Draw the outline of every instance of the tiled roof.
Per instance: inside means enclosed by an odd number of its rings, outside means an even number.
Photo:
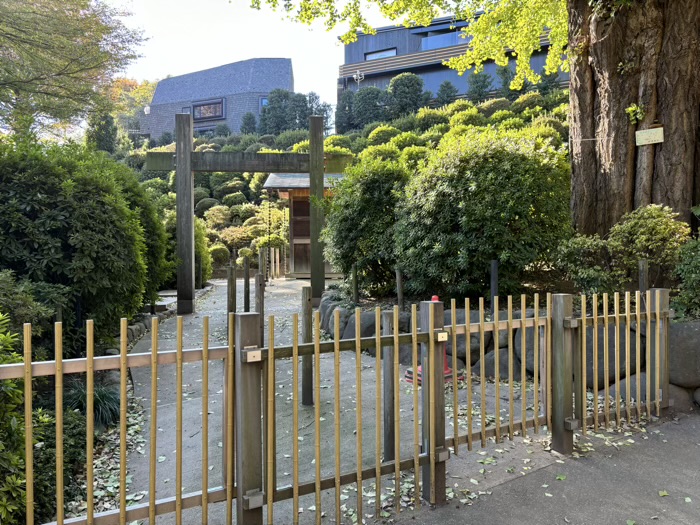
[[[205,100],[239,93],[252,92],[268,93],[274,89],[285,89],[293,91],[293,76],[291,59],[283,58],[257,58],[228,64],[205,70],[168,78],[161,80],[158,84],[150,105]]]
[[[270,173],[264,185],[264,189],[276,189],[280,190],[295,189],[308,189],[310,185],[308,173]],[[342,178],[344,174],[338,173],[326,173],[324,177],[324,187],[328,188],[331,187],[332,183]]]

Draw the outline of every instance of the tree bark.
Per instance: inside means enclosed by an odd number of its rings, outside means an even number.
[[[692,205],[700,203],[700,69],[695,63],[700,54],[700,3],[696,0],[639,0],[617,11],[614,16],[594,11],[587,0],[568,0],[569,22],[569,46],[571,58],[571,110],[572,214],[574,225],[580,233],[604,235],[624,214],[638,207],[653,203],[666,204],[679,213],[682,220],[690,221]],[[659,125],[664,127],[664,143],[637,147],[634,132]],[[634,103],[644,110],[644,118],[632,123],[626,112]]]

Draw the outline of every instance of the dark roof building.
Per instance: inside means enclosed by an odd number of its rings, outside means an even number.
[[[291,59],[281,58],[256,58],[161,80],[158,84],[149,107],[145,111],[141,118],[141,131],[154,139],[158,139],[165,132],[173,132],[175,127],[175,113],[193,113],[195,134],[211,131],[219,124],[225,124],[235,133],[239,132],[243,115],[250,111],[258,118],[270,92],[275,89],[294,90],[294,81]]]
[[[422,27],[386,26],[376,29],[376,35],[359,32],[357,40],[345,46],[344,64],[340,66],[338,82],[338,100],[345,90],[358,90],[355,74],[362,79],[359,88],[374,86],[383,89],[387,88],[391,79],[401,73],[410,72],[420,76],[424,82],[424,89],[436,94],[442,81],[449,80],[458,90],[460,95],[467,94],[469,73],[459,76],[456,70],[450,69],[442,63],[446,60],[464,54],[470,44],[463,38],[460,29],[467,25],[465,21],[456,21],[451,17],[434,19],[430,26]],[[534,54],[532,58],[532,66],[535,71],[541,71],[545,65],[547,48],[547,41],[543,38],[541,51]],[[497,67],[494,62],[484,64],[484,71],[492,77],[494,90],[500,88],[500,81],[496,73]],[[567,77],[563,74],[559,76],[564,81]]]

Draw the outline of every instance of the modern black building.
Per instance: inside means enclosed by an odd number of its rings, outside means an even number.
[[[291,58],[255,58],[161,80],[157,86],[150,105],[145,109],[141,119],[141,132],[157,140],[164,132],[173,132],[175,128],[175,113],[192,113],[193,117],[195,134],[213,131],[218,124],[225,124],[235,133],[239,132],[243,115],[251,111],[258,119],[270,93],[274,89],[294,90],[294,81]]]
[[[389,26],[376,29],[376,34],[359,33],[356,41],[345,45],[344,64],[340,66],[338,85],[338,100],[345,90],[356,90],[365,87],[374,86],[385,90],[394,76],[404,72],[415,73],[423,79],[426,90],[436,94],[441,83],[448,79],[459,91],[460,95],[467,93],[469,73],[460,76],[457,72],[442,64],[445,60],[464,54],[470,44],[462,36],[460,29],[467,24],[463,21],[455,21],[451,16],[433,20],[430,26],[422,27]],[[532,56],[532,66],[535,71],[541,71],[545,64],[547,49],[547,41],[543,38],[541,51]],[[493,88],[498,89],[500,85],[495,62],[485,63],[484,71],[493,78]],[[566,76],[560,75],[563,81]]]

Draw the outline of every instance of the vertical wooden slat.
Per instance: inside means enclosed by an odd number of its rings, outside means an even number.
[[[587,332],[587,299],[585,295],[581,295],[581,315],[582,321],[580,330],[581,332],[581,369],[582,373],[581,382],[581,389],[582,414],[584,418],[581,423],[581,427],[582,435],[586,435],[587,431],[587,425],[586,421],[587,411]]]
[[[499,336],[500,333],[498,328],[499,322],[499,296],[493,296],[492,298],[494,330],[492,334],[493,340],[495,388],[495,438],[497,444],[501,442],[500,428],[501,424],[500,384],[500,359]]]
[[[465,333],[466,366],[467,396],[467,439],[468,451],[471,451],[473,447],[473,436],[472,438],[473,428],[472,403],[473,399],[472,386],[471,350],[471,324],[470,299],[466,298],[465,301],[465,313],[466,335]]]
[[[595,292],[592,297],[593,334],[592,336],[593,352],[592,358],[593,362],[593,412],[594,430],[598,432],[599,422],[599,387],[598,376],[599,372],[598,359],[599,352],[598,337],[599,324],[598,319],[598,296]]]
[[[183,465],[182,439],[183,427],[183,409],[182,405],[183,391],[183,317],[178,315],[177,320],[176,370],[176,475],[176,485],[175,489],[176,503],[176,509],[175,513],[176,525],[182,525],[182,493],[183,477],[182,473]]]
[[[401,458],[400,449],[400,390],[399,361],[399,354],[400,350],[399,339],[399,307],[394,305],[393,312],[393,335],[394,339],[393,358],[394,417],[394,454],[395,476],[395,503],[396,513],[400,512],[401,494],[401,475],[400,462]]]
[[[547,293],[546,305],[547,313],[546,336],[546,380],[547,416],[548,428],[552,429],[552,422],[551,418],[552,414],[552,375],[551,371],[552,357],[552,293]]]
[[[340,398],[340,312],[337,308],[334,311],[334,350],[333,358],[334,374],[334,388],[335,392],[334,399],[335,453],[335,491],[336,513],[336,523],[341,523],[342,518],[341,501],[341,484],[340,480],[341,470],[341,444],[340,411],[341,409]]]
[[[63,466],[64,462],[63,433],[63,353],[62,330],[62,323],[58,321],[55,325],[55,360],[56,364],[55,381],[55,417],[56,439],[56,521],[58,525],[63,525],[64,521],[64,470]]]
[[[292,513],[294,525],[298,525],[299,521],[299,492],[298,488],[299,482],[299,421],[298,406],[299,402],[298,395],[299,386],[298,371],[299,366],[298,357],[298,314],[295,313],[292,318],[292,344],[293,348],[292,353],[292,433],[293,489],[293,506]]]
[[[120,440],[119,453],[120,475],[120,525],[126,525],[126,508],[127,504],[126,495],[127,457],[127,444],[126,440],[127,428],[127,380],[128,376],[127,361],[128,337],[127,327],[128,328],[126,317],[121,319],[120,342]]]
[[[234,454],[235,438],[234,425],[235,411],[234,407],[235,401],[235,386],[234,382],[235,370],[234,354],[235,338],[235,313],[229,313],[228,320],[228,347],[226,363],[227,370],[226,379],[226,438],[225,442],[226,450],[225,478],[226,488],[226,524],[232,523],[233,517],[234,477]],[[246,256],[244,261],[248,261]]]
[[[521,415],[521,435],[523,438],[527,436],[527,427],[526,423],[527,419],[527,378],[526,361],[527,357],[526,346],[526,297],[523,293],[521,296],[521,328],[520,332],[521,336]]]
[[[509,439],[512,441],[514,437],[514,396],[513,373],[514,350],[513,347],[513,327],[512,304],[512,297],[510,294],[507,298],[507,318],[508,348],[508,373],[509,395]]]
[[[621,343],[620,338],[620,324],[621,320],[620,313],[620,296],[619,292],[615,292],[614,297],[615,332],[615,403],[615,410],[616,424],[619,428],[621,420],[621,405],[620,382],[621,377],[620,362]]]
[[[625,394],[627,423],[631,424],[631,409],[630,405],[631,401],[631,362],[630,364],[631,356],[631,295],[628,290],[625,294],[625,315],[626,335],[625,354],[626,390]]]
[[[362,521],[363,511],[363,478],[362,473],[363,469],[362,436],[363,423],[362,410],[363,405],[362,400],[362,380],[361,373],[362,369],[361,336],[361,310],[359,307],[355,309],[355,355],[356,367],[355,371],[356,379],[356,443],[357,453],[356,457],[357,465],[357,497],[356,502],[358,519]]]
[[[539,385],[538,381],[539,361],[539,293],[534,293],[534,317],[533,338],[534,355],[533,360],[533,381],[534,389],[533,393],[534,397],[533,403],[534,417],[534,432],[539,433],[539,416],[540,412],[539,405]]]
[[[451,303],[451,314],[452,336],[452,370],[453,378],[452,382],[453,386],[453,425],[454,453],[458,455],[459,420],[458,419],[459,408],[458,395],[458,385],[457,356],[458,351],[456,329],[457,323],[456,300],[452,298]],[[469,335],[465,336],[468,342]],[[465,321],[468,327],[468,321]]]
[[[603,293],[603,315],[604,321],[603,340],[604,350],[603,348],[604,358],[604,404],[605,424],[606,430],[609,426],[610,422],[609,389],[609,310],[608,312],[609,298],[608,293]]]
[[[208,525],[208,463],[209,459],[208,446],[208,426],[209,420],[208,416],[209,382],[209,316],[204,316],[203,321],[202,372],[202,466],[201,470],[202,474],[202,525]]]
[[[375,426],[375,494],[376,498],[375,503],[375,515],[379,515],[381,508],[381,461],[380,452],[381,448],[382,428],[381,420],[382,420],[381,398],[382,394],[382,373],[381,354],[382,350],[381,341],[381,311],[378,306],[375,310],[375,363],[376,381],[375,414],[376,415]]]
[[[416,508],[419,508],[421,504],[420,473],[419,457],[420,453],[419,419],[418,408],[419,404],[418,395],[418,354],[417,331],[417,304],[411,304],[411,323],[412,345],[412,360],[413,382],[413,418],[414,464],[414,491]]]
[[[661,358],[660,354],[661,338],[661,297],[660,292],[657,288],[655,291],[655,314],[656,312],[655,334],[655,393],[654,393],[656,412],[657,417],[660,417],[661,386],[660,365]]]
[[[641,295],[640,291],[636,291],[635,296],[636,337],[636,383],[636,398],[637,420],[641,421],[642,414],[641,403],[641,325]]]
[[[430,449],[429,453],[430,459],[430,503],[434,505],[436,501],[436,493],[435,489],[436,475],[436,418],[435,401],[437,393],[435,387],[435,319],[435,305],[431,301],[429,311],[429,342],[428,371],[423,370],[423,374],[427,377],[428,372],[432,376],[429,380],[429,404],[430,408],[429,417],[429,427]],[[442,391],[439,395],[444,395]],[[483,316],[483,307],[481,315]]]
[[[26,478],[25,493],[25,503],[26,525],[34,525],[34,480],[33,457],[33,410],[32,403],[33,399],[32,386],[32,325],[26,322],[23,326],[24,370],[24,411],[25,433],[25,474]]]
[[[266,483],[266,487],[267,521],[268,525],[273,525],[274,521],[274,493],[276,488],[275,475],[275,427],[276,416],[275,405],[275,390],[276,386],[275,375],[275,369],[276,365],[274,353],[275,340],[274,329],[275,322],[273,316],[269,316],[268,323],[268,357],[266,364],[267,409],[266,414],[266,473],[265,477]]]
[[[322,520],[321,499],[321,465],[321,447],[320,410],[321,401],[320,394],[320,382],[321,378],[320,371],[320,312],[316,311],[314,317],[314,401],[315,439],[315,506],[316,510],[315,515],[316,525],[320,525]]]
[[[480,349],[480,382],[481,404],[481,426],[480,430],[481,434],[481,446],[486,447],[486,422],[487,416],[486,393],[485,360],[485,335],[484,326],[485,322],[484,317],[484,301],[483,297],[479,297],[479,327]]]
[[[89,319],[86,323],[86,427],[86,454],[87,518],[88,525],[94,524],[94,425],[94,321]]]
[[[652,300],[651,291],[647,290],[645,294],[646,312],[645,320],[646,334],[646,364],[645,368],[646,372],[646,407],[647,417],[651,419],[652,409],[652,396],[651,392],[652,374],[651,368],[652,364],[651,351],[651,341],[653,336],[652,329]]]
[[[150,368],[151,378],[150,428],[149,433],[149,442],[150,440],[149,455],[150,466],[149,473],[149,524],[155,523],[156,509],[156,485],[157,431],[157,409],[158,387],[158,365],[159,327],[158,318],[153,316],[151,324],[151,364]]]

